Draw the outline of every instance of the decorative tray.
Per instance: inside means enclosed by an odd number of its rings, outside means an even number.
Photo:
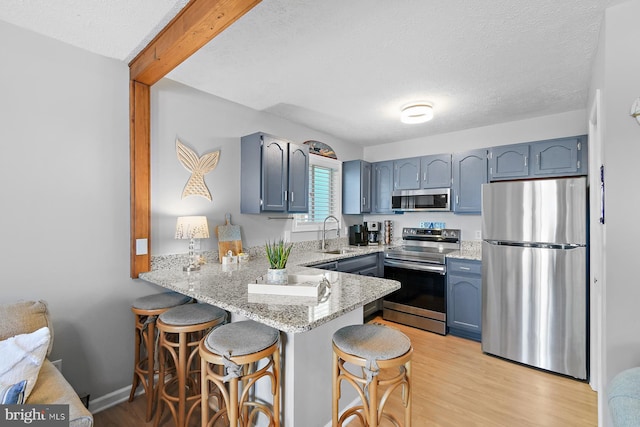
[[[267,283],[264,277],[257,278],[256,283],[248,283],[248,294],[259,294],[282,295],[318,298],[324,291],[328,283],[327,279],[322,274],[316,275],[307,275],[298,274],[294,275],[288,275],[288,284],[273,284]]]

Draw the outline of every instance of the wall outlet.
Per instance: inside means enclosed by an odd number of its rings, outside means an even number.
[[[62,373],[62,359],[57,359],[59,360],[52,361],[52,363],[58,370],[58,371]]]
[[[482,239],[481,232],[481,230],[476,230],[475,233],[475,239],[480,240]]]

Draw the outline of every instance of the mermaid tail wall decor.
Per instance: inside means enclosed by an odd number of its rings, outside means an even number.
[[[182,193],[182,199],[192,195],[202,196],[211,201],[212,197],[204,181],[204,176],[216,167],[219,159],[220,151],[208,153],[200,157],[192,150],[176,139],[176,148],[178,160],[191,174],[191,175]]]

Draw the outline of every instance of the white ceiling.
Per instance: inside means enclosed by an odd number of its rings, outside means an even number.
[[[585,108],[591,65],[605,8],[626,0],[452,0],[446,1],[424,0],[265,0],[167,76],[170,78],[245,106],[272,113],[352,143],[371,145]],[[1,0],[0,19],[108,57],[129,62],[185,4],[188,0]],[[433,102],[435,115],[431,122],[415,125],[401,124],[398,111],[404,103],[419,100]]]

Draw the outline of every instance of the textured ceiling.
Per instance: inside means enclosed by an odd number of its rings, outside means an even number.
[[[380,0],[265,0],[167,76],[170,78],[245,106],[281,116],[349,142],[370,145],[585,108],[591,65],[605,8],[623,0],[494,0],[490,1]],[[0,19],[103,55],[128,61],[186,4],[186,0],[1,0]],[[416,99],[433,102],[435,115],[431,122],[415,125],[400,124],[399,107]]]

